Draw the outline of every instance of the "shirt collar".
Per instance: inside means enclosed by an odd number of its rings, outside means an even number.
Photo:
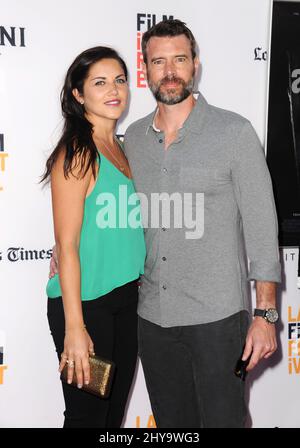
[[[192,110],[183,124],[181,130],[188,129],[193,132],[200,133],[203,121],[208,107],[208,103],[202,94],[198,91],[193,93],[196,100],[196,102]],[[162,132],[155,125],[155,118],[158,111],[157,107],[149,117],[149,123],[146,129],[146,136],[148,133],[151,127],[156,133]]]

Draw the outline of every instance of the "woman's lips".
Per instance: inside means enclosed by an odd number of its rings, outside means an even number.
[[[122,103],[121,102],[120,100],[111,100],[106,102],[103,104],[110,106],[118,106]]]

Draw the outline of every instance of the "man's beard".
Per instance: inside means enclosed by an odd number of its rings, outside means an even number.
[[[183,101],[192,93],[194,84],[194,72],[192,77],[187,83],[181,78],[174,75],[166,76],[156,84],[154,84],[148,79],[148,85],[154,96],[157,101],[167,105],[174,105],[179,103]],[[161,88],[162,87],[169,82],[175,82],[182,87],[181,88],[180,91],[176,94],[177,88],[169,88],[163,92]]]

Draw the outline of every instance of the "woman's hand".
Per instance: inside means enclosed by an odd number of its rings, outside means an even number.
[[[88,384],[90,380],[90,374],[89,355],[94,354],[94,348],[93,343],[88,333],[85,328],[77,328],[67,329],[64,342],[64,350],[61,356],[61,360],[59,370],[61,373],[66,363],[68,366],[67,382],[71,384],[75,372],[78,387],[81,388],[83,383]]]

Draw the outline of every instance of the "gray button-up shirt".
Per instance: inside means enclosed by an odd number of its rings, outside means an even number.
[[[270,177],[260,142],[250,122],[237,114],[209,105],[200,93],[196,103],[176,138],[166,151],[164,147],[164,133],[154,128],[153,123],[155,112],[133,123],[128,129],[125,136],[125,152],[128,158],[137,191],[146,197],[151,205],[147,210],[142,204],[143,220],[148,211],[148,222],[145,228],[147,254],[140,292],[138,312],[141,317],[163,327],[192,325],[216,321],[249,307],[249,280],[256,280],[280,282],[280,269],[277,233],[277,220]],[[182,198],[183,210],[192,212],[199,231],[192,233],[190,219],[180,216],[180,210],[171,204],[171,215],[170,224],[162,222],[162,206],[159,215],[159,226],[150,222],[154,213],[151,201],[153,194],[177,194]],[[247,255],[250,262],[248,274]]]

